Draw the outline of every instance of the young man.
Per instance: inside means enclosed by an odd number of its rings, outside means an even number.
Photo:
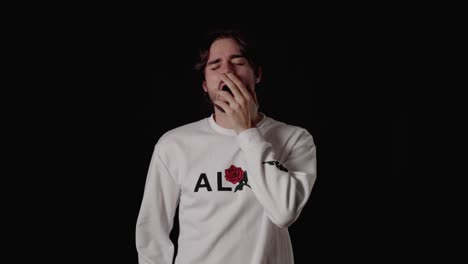
[[[174,247],[169,237],[172,228],[176,209],[179,204],[179,224],[178,253],[174,263],[207,264],[231,264],[248,263],[289,264],[294,263],[292,248],[287,228],[298,218],[309,197],[316,178],[316,148],[311,134],[303,128],[286,124],[275,120],[258,111],[259,107],[254,88],[261,79],[262,71],[250,52],[247,40],[236,31],[224,31],[212,35],[207,48],[201,52],[199,67],[204,75],[202,87],[215,107],[212,115],[201,120],[174,129],[165,133],[156,144],[147,176],[144,194],[136,226],[136,244],[140,264],[172,264]]]

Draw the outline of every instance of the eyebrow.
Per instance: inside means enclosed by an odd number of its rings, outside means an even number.
[[[240,58],[245,58],[245,56],[240,54],[235,54],[230,56],[229,55],[229,59]],[[221,59],[217,59],[213,61],[207,63],[207,66],[218,63],[222,60]]]

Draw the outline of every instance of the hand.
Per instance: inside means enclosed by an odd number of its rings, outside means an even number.
[[[247,129],[254,127],[254,121],[257,120],[258,114],[258,102],[253,87],[250,93],[248,89],[237,76],[232,73],[223,74],[219,77],[230,89],[234,96],[232,96],[228,91],[219,91],[218,94],[221,97],[213,102],[223,109],[230,120],[234,130],[238,134]]]

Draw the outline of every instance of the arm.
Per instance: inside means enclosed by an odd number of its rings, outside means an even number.
[[[173,262],[174,246],[169,236],[173,226],[173,222],[176,209],[179,202],[180,187],[175,181],[162,161],[156,151],[154,151],[147,176],[143,198],[138,217],[136,227],[136,246],[138,253],[138,259],[140,264],[168,264]]]
[[[284,162],[278,160],[279,156],[274,151],[271,144],[265,140],[263,136],[257,128],[250,128],[239,134],[237,138],[239,144],[246,159],[249,178],[249,182],[257,199],[263,206],[267,215],[271,221],[281,228],[285,228],[291,225],[299,216],[309,197],[316,178],[316,148],[311,135],[303,128],[298,135],[292,138],[293,139],[291,152]]]

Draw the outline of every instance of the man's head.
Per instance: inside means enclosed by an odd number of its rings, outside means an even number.
[[[200,51],[199,61],[194,68],[201,71],[203,75],[203,81],[202,85],[204,90],[208,95],[211,102],[217,98],[217,92],[222,89],[223,83],[220,78],[221,74],[230,72],[236,75],[247,87],[253,95],[255,85],[261,81],[262,72],[254,53],[253,48],[244,35],[237,31],[228,30],[226,31],[217,31],[209,35],[205,44]]]

